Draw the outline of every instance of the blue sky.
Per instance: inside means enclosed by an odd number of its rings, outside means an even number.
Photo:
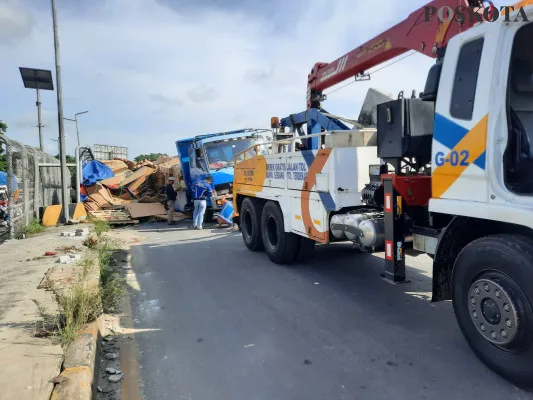
[[[381,0],[378,9],[368,0],[273,0],[267,1],[247,0],[57,0],[60,29],[64,116],[73,117],[76,112],[90,110],[79,119],[83,145],[99,143],[129,147],[129,157],[148,152],[163,152],[175,154],[175,139],[202,133],[236,129],[243,127],[268,127],[271,115],[283,116],[305,110],[306,78],[314,63],[331,61],[403,19],[408,13],[425,4],[424,0]],[[0,0],[0,89],[0,118],[9,124],[9,137],[31,145],[38,145],[38,140],[34,91],[23,88],[18,66],[54,69],[52,21],[49,2],[45,0]],[[366,92],[370,86],[395,95],[400,91],[423,90],[426,74],[433,61],[421,55],[415,55],[374,75],[372,81],[351,85],[330,95],[324,106],[329,112],[348,117],[357,117]],[[42,101],[46,150],[52,153],[57,152],[57,115],[55,92],[43,92]],[[72,152],[75,145],[74,123],[65,120],[68,152]]]

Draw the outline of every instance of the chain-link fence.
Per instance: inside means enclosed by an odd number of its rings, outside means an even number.
[[[61,172],[59,166],[42,166],[42,164],[49,165],[59,165],[58,159],[33,147],[24,145],[5,136],[0,133],[0,145],[3,150],[2,154],[5,161],[2,166],[5,171],[4,175],[5,185],[0,185],[0,199],[5,199],[0,201],[0,244],[4,239],[16,237],[22,231],[23,227],[30,224],[34,218],[39,218],[39,208],[50,205],[61,204]],[[67,182],[71,182],[70,173],[67,169]]]

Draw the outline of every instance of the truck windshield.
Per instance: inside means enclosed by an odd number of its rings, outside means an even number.
[[[204,147],[207,157],[209,169],[214,169],[223,168],[230,165],[233,165],[235,155],[240,152],[254,145],[254,138],[240,138],[242,139],[208,143],[204,145]]]

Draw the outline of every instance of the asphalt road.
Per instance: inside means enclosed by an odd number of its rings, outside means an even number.
[[[431,289],[429,257],[408,258],[410,283],[394,286],[380,279],[382,258],[358,253],[348,245],[317,246],[314,260],[303,265],[284,267],[272,264],[264,253],[253,253],[246,249],[239,232],[215,229],[188,231],[185,226],[169,227],[161,223],[137,228],[145,240],[132,248],[133,266],[141,290],[132,294],[132,309],[136,340],[139,347],[139,370],[146,399],[198,400],[431,399],[481,399],[486,398],[533,399],[533,395],[520,390],[489,371],[473,354],[458,329],[450,302],[431,304],[428,297]]]

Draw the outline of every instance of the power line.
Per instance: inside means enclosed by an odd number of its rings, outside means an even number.
[[[409,57],[416,53],[414,50],[409,53],[388,64],[387,64],[376,70],[369,73],[369,75],[372,75],[392,65]],[[348,86],[357,82],[357,80],[355,80],[347,83],[324,94],[328,95],[335,92],[340,90]]]

